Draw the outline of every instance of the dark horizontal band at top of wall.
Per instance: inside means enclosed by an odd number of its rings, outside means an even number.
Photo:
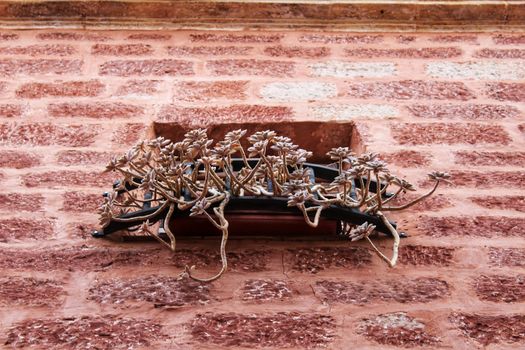
[[[329,1],[325,0],[313,1],[304,0],[300,1],[158,1],[121,0],[117,1],[27,1],[0,1],[0,24],[13,27],[78,26],[101,27],[230,27],[250,26],[341,28],[375,27],[409,29],[436,27],[502,27],[509,26],[518,28],[525,27],[525,1],[412,1],[408,0],[380,1]]]

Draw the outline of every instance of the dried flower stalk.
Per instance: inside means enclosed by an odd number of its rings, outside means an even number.
[[[246,152],[240,143],[247,130],[237,130],[227,133],[224,139],[214,145],[202,128],[187,133],[182,141],[175,143],[161,137],[148,141],[142,141],[122,156],[113,158],[105,170],[118,172],[123,177],[118,187],[108,195],[100,211],[100,223],[104,228],[113,221],[142,223],[141,229],[172,251],[176,250],[176,238],[169,225],[175,210],[181,211],[190,210],[190,216],[204,216],[222,233],[220,252],[222,267],[217,274],[209,278],[199,278],[192,273],[193,268],[186,267],[182,274],[198,281],[212,281],[220,277],[227,269],[226,246],[228,235],[228,223],[224,213],[230,198],[242,196],[271,196],[288,198],[288,206],[299,208],[308,226],[317,227],[323,210],[332,206],[358,209],[363,212],[380,218],[390,231],[394,239],[392,257],[388,257],[378,249],[369,237],[376,227],[368,223],[357,226],[344,223],[342,233],[352,241],[366,239],[380,258],[392,267],[397,263],[400,236],[385,216],[384,212],[402,210],[414,205],[434,193],[440,182],[448,180],[449,174],[434,171],[428,176],[436,183],[429,192],[403,205],[393,206],[389,203],[404,192],[416,190],[410,183],[390,174],[386,163],[380,160],[377,153],[368,153],[357,156],[347,147],[334,148],[327,154],[335,163],[340,174],[329,184],[315,183],[310,170],[305,164],[312,153],[299,147],[288,137],[280,136],[269,130],[257,132],[247,138],[250,145]],[[159,207],[151,214],[125,219],[122,214],[141,209],[146,205]],[[240,170],[235,170],[231,160],[235,157],[242,158],[244,165]],[[150,221],[167,209],[165,220]],[[374,192],[369,188],[372,180],[379,184]],[[162,226],[167,237],[161,237],[157,226]],[[250,164],[249,159],[255,157],[257,161]],[[384,195],[393,190],[388,198]],[[139,188],[132,192],[128,188]]]

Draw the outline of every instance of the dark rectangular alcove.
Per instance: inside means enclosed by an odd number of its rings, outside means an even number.
[[[360,138],[355,129],[354,122],[349,121],[341,122],[331,121],[327,122],[305,121],[284,121],[282,122],[259,122],[237,123],[213,124],[203,127],[207,130],[209,138],[216,142],[222,140],[227,132],[238,129],[247,129],[246,137],[258,131],[269,130],[275,130],[278,135],[290,137],[293,142],[302,148],[313,152],[313,157],[309,159],[309,162],[320,163],[331,163],[326,154],[331,148],[346,146],[356,151],[360,151]],[[175,122],[164,121],[154,122],[153,129],[156,136],[162,136],[176,142],[182,140],[187,131],[197,128],[186,124],[182,124]],[[246,150],[248,145],[247,140],[243,144]]]

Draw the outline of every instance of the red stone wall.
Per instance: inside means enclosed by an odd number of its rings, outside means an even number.
[[[525,347],[525,35],[501,33],[411,34],[291,32],[167,32],[19,30],[0,34],[0,267],[0,340],[6,349],[34,344],[39,348],[104,348],[121,349],[297,347],[383,349],[387,346],[468,349],[481,347],[518,349]],[[125,150],[138,139],[151,136],[153,122],[179,121],[196,126],[217,122],[292,120],[355,120],[361,148],[383,153],[392,169],[426,190],[425,174],[433,169],[451,171],[455,185],[441,188],[438,195],[408,212],[392,216],[410,237],[402,241],[400,264],[392,270],[385,266],[364,242],[312,241],[232,240],[228,245],[230,269],[224,277],[210,285],[175,280],[184,265],[194,265],[202,277],[218,271],[218,239],[181,241],[174,256],[154,243],[125,243],[91,239],[89,232],[97,223],[96,209],[103,191],[110,188],[112,176],[99,174],[111,155]],[[389,241],[382,240],[379,245],[387,250]]]

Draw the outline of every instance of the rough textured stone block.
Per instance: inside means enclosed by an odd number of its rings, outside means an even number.
[[[315,314],[303,314],[296,312],[281,312],[273,314],[206,313],[196,315],[190,326],[193,339],[200,342],[226,346],[257,346],[282,348],[287,347],[295,347],[308,348],[326,346],[335,338],[335,320],[330,316]]]
[[[56,117],[74,117],[97,118],[128,118],[142,116],[144,112],[144,108],[136,105],[127,104],[119,102],[107,102],[85,103],[80,103],[75,102],[71,103],[53,103],[48,106],[48,111],[51,116]]]
[[[499,125],[491,125],[468,123],[470,124],[438,123],[428,123],[424,124],[414,123],[405,123],[392,126],[392,135],[397,142],[401,144],[417,145],[428,144],[483,144],[483,143],[504,145],[510,143],[510,137],[506,131]]]
[[[293,75],[295,68],[294,62],[253,59],[226,59],[224,60],[218,60],[208,61],[206,64],[206,68],[214,75],[237,76],[249,75],[256,76],[281,77],[288,77]]]
[[[63,288],[63,283],[54,280],[28,277],[9,276],[11,277],[0,277],[0,304],[8,307],[13,305],[27,307],[39,307],[48,306],[57,307],[62,303],[66,294]]]
[[[356,62],[334,61],[330,61],[328,62],[317,63],[309,66],[313,76],[324,77],[349,78],[355,78],[359,77],[363,78],[378,78],[392,76],[396,75],[397,71],[395,64],[390,62]]]
[[[426,66],[426,71],[429,76],[448,79],[466,79],[489,80],[520,80],[525,79],[525,63],[521,62],[489,62],[482,61],[478,62],[464,62],[460,63],[450,62],[440,62],[428,63]]]
[[[80,349],[90,348],[109,349],[127,349],[150,346],[157,340],[162,339],[167,336],[162,332],[162,326],[155,322],[133,318],[125,318],[113,315],[93,316],[87,315],[50,319],[29,319],[16,324],[7,331],[7,338],[5,345],[17,348],[25,347],[60,348],[70,347]],[[116,333],[119,337],[111,336]]]
[[[188,61],[169,59],[151,59],[147,60],[119,60],[104,62],[100,67],[99,74],[105,76],[121,76],[125,77],[132,76],[186,76],[194,74],[193,63]]]
[[[49,219],[36,219],[14,218],[4,219],[0,220],[0,242],[10,242],[16,240],[26,241],[29,240],[39,240],[44,241],[54,236],[54,221]]]
[[[444,119],[486,120],[495,120],[507,118],[513,118],[520,115],[520,111],[515,106],[509,106],[481,104],[471,104],[453,105],[449,104],[441,105],[430,105],[413,105],[406,107],[412,115],[421,118]]]
[[[446,298],[449,294],[449,286],[447,282],[436,278],[431,278],[421,277],[414,279],[379,280],[371,281],[341,282],[325,280],[316,282],[316,295],[320,295],[324,301],[331,303],[362,304],[381,302],[416,303],[424,303],[439,299]]]
[[[472,236],[496,238],[514,236],[525,236],[525,219],[512,217],[485,216],[461,217],[435,217],[423,216],[419,221],[418,229],[427,235],[436,237],[451,236]]]
[[[479,343],[484,346],[501,343],[523,343],[525,340],[525,315],[487,315],[460,313],[456,313],[450,316],[451,323],[452,321],[466,337]]]
[[[475,98],[474,93],[464,84],[460,82],[449,82],[418,80],[401,80],[403,81],[381,82],[361,82],[348,84],[345,95],[352,98],[369,99],[374,98],[392,100],[427,99],[438,100],[469,100]]]
[[[424,323],[402,312],[393,313],[383,314],[362,319],[358,326],[358,332],[367,338],[381,344],[395,346],[409,347],[420,346],[431,346],[440,343],[440,338],[428,332]]]
[[[181,280],[175,277],[152,275],[132,279],[120,278],[115,278],[103,281],[97,283],[89,289],[89,299],[90,299],[102,304],[122,304],[132,302],[146,302],[155,304],[155,306],[177,306],[201,304],[206,304],[211,300],[210,293],[210,284],[202,283],[187,279]]]
[[[283,280],[259,279],[251,279],[244,282],[244,284],[241,290],[241,297],[243,301],[261,302],[282,300],[291,298],[293,296],[293,292],[292,288],[288,282]]]
[[[20,86],[16,91],[16,95],[23,98],[62,97],[79,97],[83,96],[88,97],[94,97],[99,95],[105,90],[105,85],[98,80],[91,80],[89,81],[74,81],[50,83],[27,83]]]
[[[321,247],[318,248],[289,249],[287,253],[287,259],[292,270],[303,272],[317,273],[324,270],[334,268],[356,268],[363,267],[371,262],[371,254],[367,249],[359,247]]]
[[[435,246],[409,245],[404,245],[399,252],[399,262],[402,264],[420,266],[448,266],[452,265],[455,251],[455,248]]]
[[[506,276],[500,275],[482,275],[475,279],[474,286],[476,293],[480,299],[496,302],[521,302],[525,300],[525,276],[523,275]]]
[[[337,96],[337,86],[333,83],[309,82],[279,82],[277,83],[272,83],[266,84],[261,88],[260,93],[263,99],[270,101],[278,101],[315,100],[322,100],[331,98]]]

